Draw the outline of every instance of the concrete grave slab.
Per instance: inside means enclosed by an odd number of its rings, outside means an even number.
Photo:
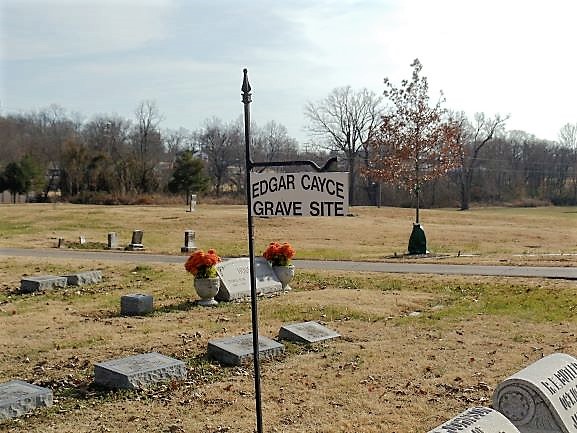
[[[314,343],[326,340],[340,337],[340,334],[314,321],[306,322],[284,325],[280,328],[279,335],[279,339],[302,343]]]
[[[467,410],[436,428],[427,433],[451,433],[455,432],[464,433],[519,433],[519,430],[504,416],[500,413],[492,409],[484,407],[475,407]]]
[[[0,421],[6,419],[18,417],[39,407],[48,407],[53,405],[53,394],[50,389],[44,388],[18,380],[15,380],[0,384]]]
[[[121,296],[121,315],[141,315],[151,313],[153,310],[153,298],[151,295],[141,294],[130,294]]]
[[[251,362],[253,358],[253,338],[251,333],[238,336],[219,339],[209,341],[207,350],[208,356],[221,362],[228,365],[241,365]],[[265,359],[274,357],[284,353],[284,345],[266,337],[259,335],[259,359]]]
[[[102,280],[102,276],[101,271],[95,270],[91,271],[86,271],[68,275],[65,276],[67,280],[67,285],[72,286],[80,286],[100,283]]]
[[[126,388],[130,389],[145,388],[154,384],[175,379],[185,379],[187,375],[187,370],[184,362],[154,352],[106,361],[94,365],[94,383],[110,388]]]
[[[217,270],[222,282],[220,289],[215,299],[219,301],[228,301],[250,297],[251,290],[250,277],[250,258],[236,258],[217,263]],[[281,282],[279,281],[270,264],[262,257],[255,257],[255,264],[256,286],[257,293],[262,294],[274,293],[283,291]]]
[[[577,359],[569,355],[561,353],[555,353],[541,359],[508,378],[498,385],[493,395],[493,407],[502,413],[523,433],[530,433],[541,432],[577,433]]]
[[[66,277],[47,275],[42,276],[31,276],[25,277],[21,279],[20,292],[28,293],[45,290],[50,290],[56,288],[62,288],[67,286],[67,279]]]

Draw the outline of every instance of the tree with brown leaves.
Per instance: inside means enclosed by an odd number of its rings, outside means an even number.
[[[365,174],[373,180],[397,184],[414,193],[416,201],[416,216],[409,246],[409,253],[426,253],[426,240],[420,224],[419,214],[420,206],[420,191],[423,183],[441,176],[459,165],[457,136],[459,131],[459,125],[451,119],[441,105],[444,100],[441,96],[435,105],[430,105],[429,101],[427,77],[421,76],[422,64],[416,58],[411,65],[413,71],[411,81],[403,80],[400,87],[395,87],[387,77],[384,82],[386,87],[384,94],[392,104],[390,111],[382,116],[380,126],[370,143],[370,162]]]

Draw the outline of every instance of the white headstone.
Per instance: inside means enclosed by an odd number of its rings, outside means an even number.
[[[251,292],[250,275],[250,262],[249,258],[236,258],[220,262],[216,267],[222,282],[219,292],[215,298],[219,301],[229,301],[249,297]],[[256,291],[260,294],[274,293],[283,291],[281,282],[279,281],[270,264],[262,257],[255,257]]]
[[[493,407],[502,413],[523,433],[551,433],[555,432],[564,433],[577,433],[577,359],[569,355],[561,353],[556,353],[541,359],[503,381],[496,389],[493,396]]]
[[[115,232],[109,232],[107,235],[107,248],[110,249],[114,249],[118,248],[118,240],[117,233]]]
[[[492,409],[484,407],[476,407],[467,410],[436,428],[428,432],[431,433],[519,433],[519,430],[504,416],[498,412]]]

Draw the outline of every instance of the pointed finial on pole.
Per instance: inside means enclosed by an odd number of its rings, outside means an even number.
[[[242,102],[245,104],[251,103],[251,92],[250,94],[251,88],[248,78],[248,71],[245,67],[243,70],[244,77],[243,82],[241,89],[242,91]]]

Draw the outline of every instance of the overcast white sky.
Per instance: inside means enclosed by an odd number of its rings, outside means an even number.
[[[253,91],[252,118],[260,126],[272,119],[287,126],[289,134],[303,143],[307,140],[303,110],[307,101],[318,101],[336,87],[349,85],[356,89],[367,88],[379,94],[384,90],[383,79],[388,76],[395,84],[410,76],[412,59],[420,58],[434,98],[443,89],[447,109],[510,115],[506,129],[520,129],[544,139],[556,140],[562,124],[577,123],[577,58],[575,47],[577,39],[577,1],[569,0],[287,0],[0,0],[0,114],[28,112],[56,103],[70,112],[79,112],[88,119],[97,114],[116,114],[133,119],[136,106],[143,100],[154,100],[165,118],[161,127],[198,129],[212,116],[231,122],[242,114],[240,89],[243,68],[247,66]]]

